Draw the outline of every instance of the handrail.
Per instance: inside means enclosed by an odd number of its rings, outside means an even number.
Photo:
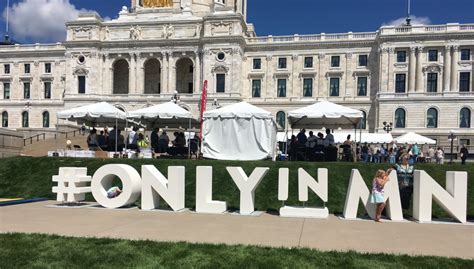
[[[26,146],[26,142],[29,140],[30,140],[30,144],[33,144],[33,138],[36,138],[36,141],[39,142],[39,138],[42,136],[43,137],[42,140],[45,140],[46,134],[47,133],[42,133],[40,134],[39,134],[32,136],[28,138],[24,138],[23,141],[24,139],[24,146]]]

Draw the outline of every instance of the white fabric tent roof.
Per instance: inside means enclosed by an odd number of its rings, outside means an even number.
[[[130,112],[129,113],[128,118],[133,119],[147,125],[148,128],[153,127],[156,125],[162,125],[159,127],[187,127],[191,120],[191,124],[197,124],[197,120],[193,117],[192,113],[186,110],[173,102],[168,102],[166,103],[160,104]]]
[[[413,132],[409,132],[395,139],[398,144],[436,144],[436,141],[427,137],[417,134]]]
[[[274,119],[271,113],[267,111],[245,102],[241,102],[234,104],[230,105],[214,110],[206,111],[203,116],[205,118],[218,118],[216,117],[225,118],[253,118],[251,117],[262,119]]]
[[[202,152],[205,158],[224,160],[243,160],[247,161],[271,158],[275,157],[277,125],[271,113],[247,103],[242,102],[204,113]]]
[[[315,129],[325,127],[325,128],[336,129],[340,127],[346,129],[354,128],[355,125],[358,124],[360,119],[363,118],[363,113],[358,110],[346,107],[327,101],[321,101],[312,105],[288,112],[288,120],[291,129],[299,129],[304,128],[308,129],[315,128]]]
[[[122,111],[114,106],[106,102],[102,102],[93,104],[74,108],[58,112],[57,115],[59,119],[64,119],[73,121],[77,121],[80,125],[82,123],[103,124],[114,124],[118,120],[126,121],[126,113]]]

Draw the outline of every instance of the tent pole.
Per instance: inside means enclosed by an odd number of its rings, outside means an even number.
[[[356,163],[357,161],[357,125],[354,125],[354,133],[355,131],[354,144],[352,149],[353,155],[353,162]]]
[[[118,120],[116,117],[115,133],[115,154],[117,154],[118,144]]]
[[[125,149],[129,148],[128,147],[129,136],[128,127],[128,117],[126,120],[125,133],[126,131],[125,142]]]
[[[188,132],[188,142],[187,140],[188,144],[188,159],[191,159],[191,154],[190,145],[191,147],[190,143],[191,139],[190,135],[191,123],[191,119],[189,119]]]

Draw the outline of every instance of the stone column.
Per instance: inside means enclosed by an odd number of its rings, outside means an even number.
[[[201,93],[201,82],[200,78],[201,70],[201,65],[200,56],[201,52],[199,50],[195,50],[197,51],[194,51],[195,57],[195,61],[194,78],[194,93],[198,94]]]
[[[415,91],[418,92],[422,92],[423,90],[423,80],[424,76],[422,70],[422,63],[423,47],[419,47],[417,48],[416,63],[416,78]]]
[[[137,77],[136,84],[137,89],[136,93],[140,94],[144,94],[145,90],[145,86],[144,75],[145,70],[144,65],[146,58],[142,58],[140,52],[137,56]]]
[[[346,61],[345,78],[344,76],[345,82],[345,96],[343,97],[351,97],[352,95],[352,88],[350,84],[351,82],[349,71],[352,70],[352,63],[353,53],[351,52],[347,53],[346,54]],[[357,80],[355,83],[357,84]],[[357,88],[357,87],[358,86],[354,87]],[[357,94],[353,95],[356,96],[356,95]]]
[[[113,94],[113,60],[111,55],[109,54],[106,58],[106,67],[105,67],[107,75],[106,76],[107,83],[106,84],[106,92],[109,94]]]
[[[292,94],[291,95],[289,94],[288,93],[287,98],[296,97],[302,97],[303,95],[302,91],[302,87],[298,87],[298,61],[299,57],[297,54],[293,54],[291,58],[292,60],[292,72],[289,78],[290,79],[291,79],[288,84],[292,86],[291,92]],[[298,93],[299,89],[301,92],[301,94]]]
[[[325,56],[325,54],[318,54],[318,69],[317,78],[318,82],[317,91],[316,95],[312,95],[318,98],[322,96],[323,96],[322,93],[323,89],[322,88],[323,86],[324,76],[322,72],[323,68],[323,63]]]
[[[271,80],[274,78],[271,75],[273,69],[272,64],[272,57],[271,55],[267,55],[265,59],[266,59],[266,76],[265,74],[266,81],[265,85],[266,93],[266,98],[273,98],[274,96],[272,90],[272,85]]]
[[[379,65],[379,90],[382,92],[388,92],[388,81],[386,81],[387,75],[386,73],[388,69],[387,70],[388,65],[386,64],[388,60],[387,57],[387,48],[380,46],[379,51],[380,64]]]
[[[450,45],[446,45],[445,47],[444,56],[444,65],[443,78],[444,92],[449,92],[450,90],[451,67],[451,47]]]
[[[174,94],[173,93],[177,90],[176,87],[176,60],[173,56],[173,52],[169,52],[168,67],[168,73],[169,77],[168,86],[168,93]]]
[[[458,87],[458,83],[457,64],[458,66],[457,60],[458,62],[459,47],[458,45],[454,45],[452,46],[453,50],[452,55],[451,72],[451,76],[450,91],[459,91]]]
[[[135,94],[136,90],[136,62],[135,53],[133,52],[131,53],[129,53],[130,58],[129,71],[129,94]]]
[[[394,70],[393,72],[394,66],[394,60],[393,62],[394,54],[394,48],[388,48],[387,53],[388,51],[388,58],[387,63],[388,63],[387,82],[387,92],[390,91],[394,92],[395,91],[393,73],[394,75]]]
[[[162,77],[161,93],[168,93],[169,91],[169,52],[165,51],[166,52],[162,52],[163,66],[161,75]]]
[[[416,47],[410,47],[409,64],[408,87],[408,91],[410,92],[414,92],[415,90],[416,72]]]

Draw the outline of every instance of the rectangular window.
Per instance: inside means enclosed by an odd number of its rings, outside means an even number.
[[[313,57],[305,57],[304,60],[304,68],[313,68]]]
[[[24,64],[24,72],[25,74],[29,74],[31,70],[30,69],[30,64]]]
[[[427,92],[437,92],[438,73],[428,73],[427,76]]]
[[[313,79],[311,78],[305,78],[303,81],[303,96],[306,97],[312,97],[313,87]]]
[[[396,74],[396,79],[395,92],[398,93],[405,93],[406,89],[406,74]]]
[[[78,76],[78,93],[81,94],[85,94],[86,92],[86,77],[84,76]]]
[[[359,66],[367,66],[368,56],[366,55],[359,55]]]
[[[261,97],[261,80],[257,79],[259,80],[252,80],[252,97],[256,97],[257,98]]]
[[[51,82],[44,82],[44,98],[46,99],[50,99],[51,97]]]
[[[260,70],[261,68],[261,60],[260,58],[256,58],[254,59],[253,60],[253,70]]]
[[[24,85],[24,99],[30,99],[30,84],[29,82],[25,82]]]
[[[286,69],[287,67],[287,59],[285,58],[279,58],[278,61],[278,69]]]
[[[225,74],[216,74],[216,92],[222,93],[225,92]]]
[[[464,60],[462,61],[466,60],[466,61],[470,60],[470,49],[462,49],[461,52],[461,60]]]
[[[358,77],[357,84],[357,95],[360,96],[367,96],[367,77]]]
[[[437,62],[438,60],[438,51],[436,50],[429,50],[428,53],[428,57],[430,62]]]
[[[4,64],[4,74],[10,74],[10,64]]]
[[[332,56],[331,59],[331,67],[339,67],[340,65],[340,56]]]
[[[277,82],[277,97],[286,97],[286,79],[278,79]]]
[[[330,81],[330,96],[339,96],[339,90],[340,78],[331,78]]]
[[[459,91],[462,92],[469,92],[470,90],[470,77],[471,73],[469,72],[461,72],[460,75]]]
[[[49,74],[50,72],[51,74],[51,63],[45,63],[45,73]]]
[[[406,51],[397,51],[397,62],[400,63],[405,63],[406,61]]]
[[[4,99],[10,99],[10,83],[3,83],[3,95]]]

